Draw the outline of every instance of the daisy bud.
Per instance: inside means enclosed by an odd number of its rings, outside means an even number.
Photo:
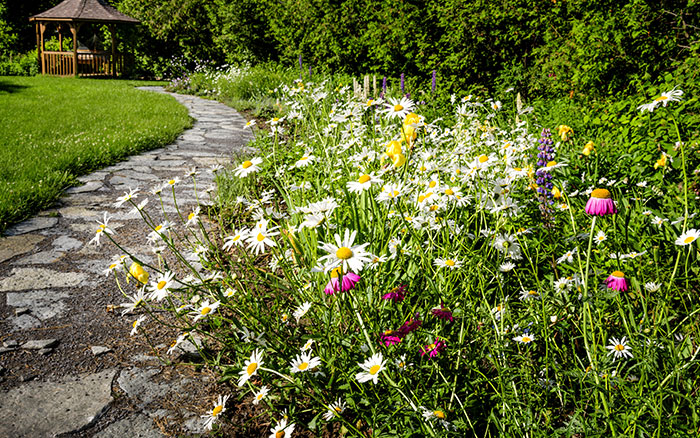
[[[141,265],[136,262],[133,262],[129,269],[129,273],[141,283],[143,284],[147,284],[149,276],[148,272],[145,271]]]

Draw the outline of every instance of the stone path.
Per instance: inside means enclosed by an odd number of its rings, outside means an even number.
[[[101,246],[88,245],[105,210],[113,216],[109,224],[125,247],[146,258],[150,255],[145,238],[149,231],[130,207],[114,208],[114,202],[132,187],[148,194],[152,188],[176,177],[183,181],[176,191],[180,211],[190,212],[197,202],[190,178],[184,175],[193,167],[198,168],[197,185],[200,201],[208,198],[203,189],[213,184],[212,164],[229,164],[232,154],[241,154],[253,134],[245,127],[245,120],[234,110],[220,103],[190,96],[172,95],[187,108],[196,122],[170,146],[132,157],[126,161],[80,178],[84,185],[68,189],[56,207],[11,228],[0,241],[0,437],[159,437],[178,428],[183,436],[201,433],[201,415],[211,408],[210,402],[216,383],[216,377],[193,372],[192,367],[163,367],[140,336],[130,337],[131,316],[125,317],[111,307],[126,301],[117,288],[112,276],[102,274],[119,251],[104,238]],[[175,212],[171,199],[164,195],[166,212]],[[150,214],[158,215],[156,197],[148,206]],[[163,92],[157,87],[143,87],[152,91]]]

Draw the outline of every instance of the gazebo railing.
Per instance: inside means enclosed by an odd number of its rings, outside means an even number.
[[[78,58],[77,63],[79,76],[122,76],[124,69],[124,56],[118,53],[112,61],[112,52],[91,52],[89,53],[77,53]],[[44,51],[42,61],[45,73],[50,75],[65,76],[70,76],[75,75],[74,68],[74,56],[73,52]]]

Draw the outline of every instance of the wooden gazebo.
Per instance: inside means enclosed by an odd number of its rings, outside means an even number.
[[[62,76],[115,76],[123,74],[124,68],[124,56],[116,51],[115,25],[121,23],[132,24],[139,23],[139,21],[122,13],[102,0],[65,0],[56,6],[46,11],[28,18],[35,25],[38,55],[42,74],[46,74]],[[87,23],[102,24],[107,25],[111,36],[111,51],[79,50],[78,41],[78,33],[82,25]],[[46,51],[44,41],[45,34],[50,25],[57,25],[60,51]],[[69,29],[72,36],[73,46],[73,51],[63,51],[63,31]]]

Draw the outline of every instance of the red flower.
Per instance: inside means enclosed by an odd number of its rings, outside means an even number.
[[[435,342],[429,345],[421,347],[421,356],[428,355],[428,359],[431,359],[436,356],[447,347],[444,341],[439,340],[439,338],[436,338]]]
[[[436,307],[432,309],[432,314],[437,317],[441,319],[450,321],[450,322],[454,321],[454,318],[451,311],[447,308],[446,309],[442,303],[441,302],[440,308]]]
[[[404,300],[406,293],[406,285],[401,285],[401,286],[394,288],[386,294],[382,296],[383,299],[388,300],[392,300],[395,302],[400,302]]]

